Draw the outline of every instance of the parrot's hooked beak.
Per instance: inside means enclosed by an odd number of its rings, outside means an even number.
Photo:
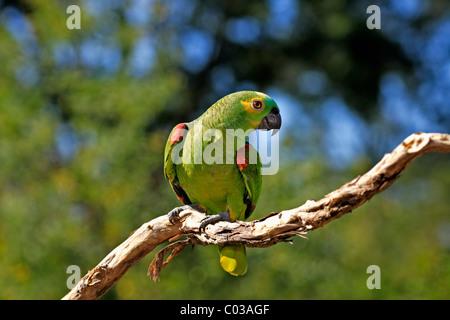
[[[273,128],[272,136],[277,133],[280,128],[281,128],[281,124],[282,122],[280,113],[278,108],[276,107],[275,106],[267,116],[263,118],[257,129],[268,130],[272,130]]]

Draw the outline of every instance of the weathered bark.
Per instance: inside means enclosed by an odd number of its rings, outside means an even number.
[[[93,269],[89,271],[63,299],[98,299],[118,280],[125,274],[127,270],[150,252],[159,244],[185,236],[188,239],[175,242],[159,252],[149,268],[149,274],[154,279],[158,278],[162,268],[187,245],[209,245],[242,244],[248,247],[267,247],[288,239],[296,235],[301,236],[307,232],[319,228],[364,204],[368,200],[391,185],[413,160],[423,154],[431,152],[450,152],[450,135],[435,133],[416,133],[407,138],[389,154],[385,155],[382,160],[368,172],[356,178],[317,201],[309,200],[300,207],[271,214],[261,219],[248,222],[239,221],[234,223],[222,222],[207,226],[205,232],[199,234],[198,230],[203,214],[193,210],[186,210],[180,213],[180,217],[173,226],[169,221],[167,215],[161,216],[146,223],[134,232],[128,239],[115,249]],[[168,252],[172,252],[168,259],[163,263],[164,257]]]

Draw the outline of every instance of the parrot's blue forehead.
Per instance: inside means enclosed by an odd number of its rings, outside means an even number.
[[[255,91],[253,93],[258,96],[262,99],[265,100],[263,101],[270,104],[274,104],[276,105],[275,101],[268,95],[264,93]]]

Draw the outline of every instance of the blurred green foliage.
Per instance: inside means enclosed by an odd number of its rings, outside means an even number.
[[[140,16],[136,1],[74,1],[82,9],[82,30],[67,30],[66,25],[68,1],[3,1],[0,8],[0,299],[58,299],[66,294],[67,266],[78,265],[83,275],[144,222],[163,214],[179,204],[162,175],[164,146],[170,129],[178,122],[192,120],[224,94],[245,87],[271,92],[288,119],[282,135],[281,166],[277,175],[264,177],[261,199],[251,219],[257,219],[270,212],[293,208],[310,199],[317,199],[367,170],[413,130],[443,131],[448,123],[448,102],[439,108],[422,105],[428,117],[422,127],[403,113],[401,122],[390,117],[391,113],[383,110],[382,78],[387,73],[396,71],[408,86],[418,85],[417,71],[422,69],[418,57],[412,58],[393,36],[365,29],[365,7],[356,1],[287,1],[284,13],[287,26],[274,19],[276,31],[261,24],[270,13],[281,21],[274,1],[189,1],[190,7],[177,1],[143,1],[147,15]],[[308,235],[309,239],[294,239],[293,244],[283,243],[269,248],[248,250],[249,271],[244,277],[234,278],[219,268],[217,248],[212,247],[187,248],[163,270],[160,281],[153,282],[145,275],[153,253],[134,266],[103,298],[112,299],[450,299],[450,224],[449,211],[450,169],[448,155],[430,154],[416,160],[393,186],[354,212]],[[326,104],[327,99],[336,95],[351,119],[347,124],[359,123],[364,129],[353,137],[364,145],[349,161],[337,166],[329,153],[335,141],[349,139],[341,126],[333,132],[325,110],[338,107],[336,103]],[[429,1],[428,9],[406,23],[413,27],[436,23],[449,6],[440,1]],[[299,92],[297,78],[311,69],[327,79],[319,92]],[[381,267],[381,290],[368,290],[366,268],[373,264]],[[391,10],[389,2],[382,2],[393,19],[404,19]],[[136,51],[137,44],[143,39],[144,52]],[[297,10],[297,16],[288,19],[287,12]],[[307,120],[300,133],[296,124]],[[325,137],[331,132],[334,140]]]

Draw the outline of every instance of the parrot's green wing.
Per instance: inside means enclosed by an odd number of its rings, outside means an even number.
[[[237,151],[236,162],[239,169],[244,180],[245,185],[246,189],[244,193],[244,202],[247,206],[245,213],[244,219],[247,219],[252,213],[255,207],[259,197],[261,190],[262,179],[261,172],[261,163],[258,152],[256,150],[252,145],[246,142],[245,146]]]
[[[166,145],[164,157],[164,175],[168,180],[174,192],[178,198],[183,204],[187,205],[192,203],[185,191],[181,187],[177,176],[176,169],[176,165],[173,160],[175,157],[171,155],[176,146],[182,143],[183,139],[186,135],[189,128],[188,124],[184,123],[180,123],[174,127],[170,134]],[[177,155],[180,157],[182,155]]]

